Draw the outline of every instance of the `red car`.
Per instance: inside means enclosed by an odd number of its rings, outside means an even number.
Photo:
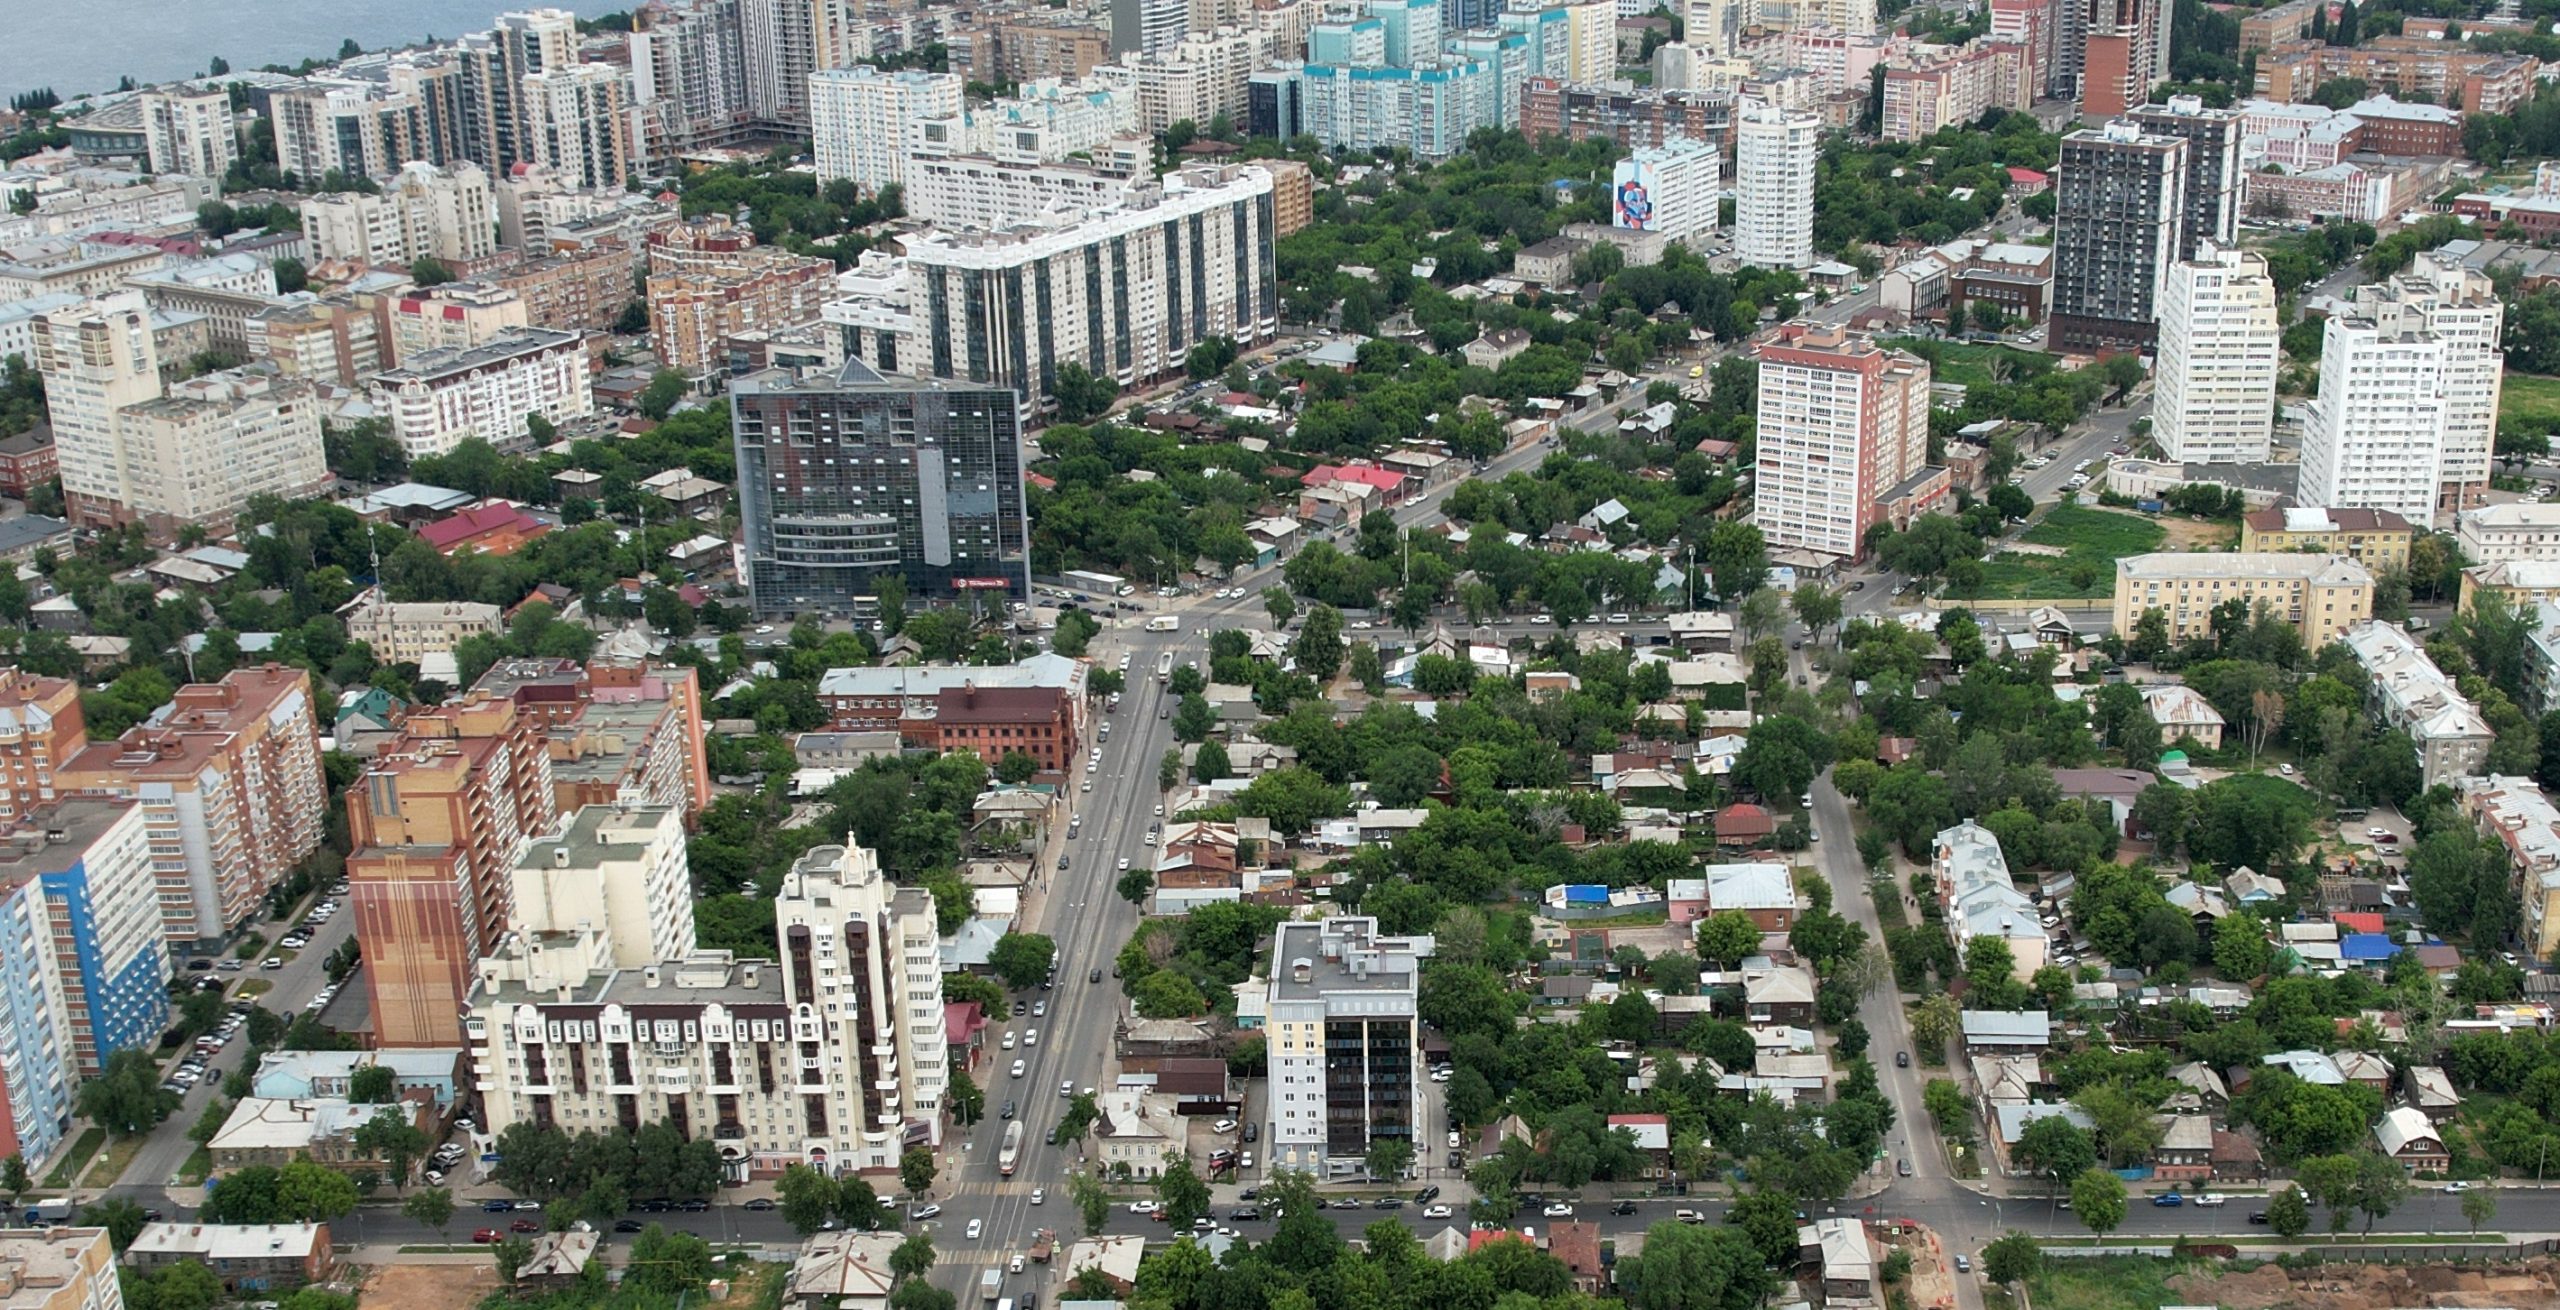
[[[503,1236],[498,1230],[485,1228],[474,1232],[473,1241],[480,1244],[494,1244],[503,1241]]]
[[[509,1227],[511,1232],[523,1234],[539,1234],[542,1230],[542,1226],[539,1222],[527,1219],[519,1219],[512,1222]]]

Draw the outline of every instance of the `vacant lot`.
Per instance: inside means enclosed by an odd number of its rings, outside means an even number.
[[[1932,381],[1975,387],[2032,376],[2053,366],[2052,357],[2041,352],[1985,343],[1954,342],[1901,338],[1884,343],[1932,359]]]
[[[2560,426],[2560,377],[2555,377],[2510,373],[2503,379],[2500,420],[2519,419],[2545,427]]]
[[[447,1262],[387,1264],[373,1270],[362,1291],[362,1301],[367,1310],[449,1310],[453,1307],[474,1305],[497,1288],[496,1270],[488,1259],[461,1264]]]
[[[2158,550],[2166,535],[2160,524],[2139,516],[2078,505],[2057,506],[2022,536],[2025,543],[2062,550],[2062,556],[2009,553],[1985,560],[1982,597],[1992,599],[2090,599],[2113,595],[2115,561],[2120,557]]]
[[[2040,1272],[2029,1280],[2030,1303],[2038,1310],[2151,1310],[2176,1302],[2169,1294],[2165,1280],[2181,1267],[2174,1261],[2143,1257],[2048,1259]]]

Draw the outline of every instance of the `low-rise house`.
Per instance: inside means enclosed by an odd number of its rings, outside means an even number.
[[[2171,906],[2190,916],[2201,932],[2210,932],[2212,924],[2230,914],[2230,907],[2223,893],[2218,889],[2182,879],[2173,884],[2164,895]]]
[[[597,1251],[600,1236],[592,1231],[545,1232],[533,1238],[523,1263],[517,1269],[513,1285],[520,1294],[563,1291],[579,1284]]]
[[[1600,1229],[1596,1224],[1573,1220],[1561,1220],[1549,1227],[1546,1245],[1548,1253],[1565,1266],[1575,1291],[1595,1296],[1609,1285],[1609,1270],[1604,1260]]]
[[[1748,850],[1770,840],[1775,834],[1776,822],[1765,808],[1748,802],[1738,802],[1716,812],[1712,821],[1717,846]]]
[[[2264,1181],[2266,1173],[2262,1154],[2254,1141],[2242,1133],[2226,1129],[2216,1129],[2213,1136],[2212,1159],[2214,1181]]]
[[[226,1171],[252,1165],[280,1165],[297,1160],[308,1160],[350,1172],[384,1170],[384,1160],[356,1146],[356,1130],[382,1112],[400,1113],[425,1132],[434,1127],[434,1112],[428,1107],[354,1104],[339,1098],[282,1099],[252,1096],[240,1100],[207,1145],[215,1168]]]
[[[2512,877],[2520,884],[2522,916],[2520,935],[2536,959],[2548,959],[2560,942],[2560,814],[2538,785],[2526,778],[2494,775],[2460,780],[2457,787],[2462,808],[2477,826],[2504,846]]]
[[[1098,1236],[1079,1240],[1069,1246],[1059,1269],[1070,1282],[1091,1270],[1124,1298],[1133,1291],[1146,1240],[1142,1234]]]
[[[1776,862],[1709,866],[1706,879],[1707,906],[1709,914],[1737,911],[1747,914],[1763,933],[1785,933],[1794,925],[1799,902],[1790,867]]]
[[[2404,1088],[2405,1104],[2425,1115],[2431,1122],[2442,1124],[2459,1113],[2461,1100],[2445,1070],[2431,1065],[2412,1065],[2408,1070]]]
[[[2182,1089],[2172,1095],[2164,1107],[2184,1113],[2220,1114],[2229,1104],[2229,1092],[2221,1076],[2203,1062],[2191,1061],[2171,1067],[2167,1076]]]
[[[2162,1127],[2162,1135],[2153,1153],[2154,1178],[2163,1182],[2199,1181],[2210,1178],[2212,1173],[2212,1122],[2202,1114],[2159,1115],[2156,1120]]]
[[[125,1264],[146,1276],[179,1262],[199,1263],[220,1279],[225,1291],[236,1295],[288,1291],[330,1279],[335,1269],[329,1225],[322,1223],[243,1225],[154,1222],[145,1224],[125,1253]]]
[[[422,1099],[437,1107],[454,1105],[463,1065],[463,1051],[459,1046],[442,1048],[394,1048],[371,1051],[288,1051],[263,1053],[252,1080],[253,1096],[284,1099],[343,1098],[350,1096],[354,1076],[363,1069],[381,1067],[392,1071],[394,1098],[402,1100]]]
[[[1820,1287],[1824,1306],[1849,1308],[1872,1307],[1881,1304],[1878,1259],[1863,1223],[1855,1218],[1826,1218],[1798,1227],[1799,1262],[1814,1265],[1819,1271]]]
[[[2341,1075],[2347,1083],[2366,1087],[2378,1093],[2387,1093],[2392,1081],[2392,1067],[2389,1061],[2374,1053],[2356,1050],[2341,1050],[2333,1057]]]
[[[1959,1018],[1965,1046],[1969,1050],[1995,1049],[2021,1051],[2042,1051],[2051,1043],[2051,1019],[2044,1011],[2013,1012],[2005,1011],[1963,1010]]]
[[[2374,1130],[2377,1142],[2383,1154],[2414,1173],[2430,1171],[2441,1172],[2449,1165],[2449,1153],[2434,1123],[2418,1110],[2402,1105],[2386,1112]]]
[[[2485,720],[2409,634],[2397,624],[2372,619],[2349,628],[2341,638],[2370,679],[2372,711],[2385,725],[2405,731],[2415,741],[2424,786],[2432,787],[2476,774],[2495,738]]]
[[[1970,1057],[1975,1084],[1983,1101],[1989,1105],[2023,1105],[2037,1100],[2045,1088],[2038,1055],[2030,1054],[1977,1053]]]
[[[2286,893],[2285,884],[2280,880],[2242,866],[2224,879],[2224,890],[2231,903],[2243,907],[2251,907],[2271,903],[2282,899]]]
[[[893,1235],[850,1232],[821,1232],[806,1239],[792,1266],[784,1303],[791,1310],[885,1310],[894,1279],[888,1269],[888,1252],[898,1239]]]
[[[1629,1134],[1637,1150],[1645,1155],[1644,1178],[1659,1178],[1667,1176],[1671,1166],[1671,1146],[1669,1118],[1663,1114],[1619,1114],[1608,1116],[1606,1125],[1613,1133],[1622,1130]]]
[[[1774,967],[1769,969],[1747,972],[1744,981],[1744,1002],[1747,1021],[1753,1024],[1797,1024],[1813,1022],[1815,1006],[1815,984],[1810,972],[1798,967]]]
[[[2182,738],[2192,739],[2202,749],[2217,750],[2222,746],[2225,720],[2209,701],[2193,689],[2181,684],[2161,684],[2143,687],[2142,694],[2152,716],[2160,725],[2163,742],[2174,744]]]
[[[1185,1149],[1183,1122],[1171,1097],[1115,1089],[1101,1093],[1096,1104],[1100,1114],[1093,1127],[1098,1164],[1116,1171],[1125,1164],[1129,1177],[1151,1179],[1163,1170],[1166,1152]]]
[[[2285,1069],[2304,1082],[2332,1086],[2342,1086],[2348,1081],[2336,1060],[2326,1053],[2304,1049],[2299,1049],[2262,1056],[2262,1065]]]
[[[2010,1176],[2022,1176],[2027,1172],[2012,1163],[2011,1152],[2029,1125],[2043,1118],[2060,1117],[2086,1130],[2094,1130],[2094,1121],[2077,1106],[2064,1102],[2039,1102],[2016,1105],[2000,1105],[1993,1107],[1993,1124],[2003,1170]]]
[[[1990,831],[1969,820],[1936,834],[1932,866],[1934,884],[1949,932],[1961,958],[1971,941],[1981,936],[2003,939],[2012,952],[2014,976],[2024,981],[2045,964],[2048,941],[2033,901],[2015,886],[1999,843]]]

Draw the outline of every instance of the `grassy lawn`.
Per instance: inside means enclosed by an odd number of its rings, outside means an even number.
[[[1902,337],[1885,343],[1932,359],[1932,381],[1958,384],[1970,387],[1993,385],[2001,380],[1995,373],[1996,364],[2004,358],[2013,358],[2019,367],[2011,376],[2028,376],[2051,365],[2051,357],[2042,352],[1986,343],[1935,341]]]
[[[242,998],[250,998],[263,995],[272,990],[273,984],[269,980],[253,978],[244,980],[239,986],[236,995]]]
[[[2553,377],[2511,373],[2503,380],[2500,419],[2517,418],[2547,426],[2560,424],[2560,377]]]
[[[199,1145],[181,1165],[177,1176],[182,1185],[193,1186],[201,1185],[212,1169],[209,1148]]]
[[[1984,561],[1984,583],[1980,595],[1987,599],[2095,599],[2113,595],[2115,561],[2120,557],[2157,550],[2167,535],[2157,522],[2134,515],[2068,503],[2054,508],[2022,536],[2026,543],[2065,549],[2064,557],[2017,554],[1996,555]]]
[[[47,1190],[69,1188],[74,1177],[83,1170],[106,1138],[105,1129],[92,1127],[83,1132],[75,1141],[69,1150],[43,1180],[43,1185]]]
[[[2029,1302],[2038,1310],[2153,1310],[2179,1301],[2165,1286],[2165,1280],[2180,1269],[2177,1261],[2146,1257],[2056,1258],[2045,1261],[2042,1270],[2028,1280]]]
[[[114,1185],[129,1166],[148,1139],[148,1134],[111,1140],[106,1151],[89,1170],[85,1185],[92,1187],[105,1187]]]

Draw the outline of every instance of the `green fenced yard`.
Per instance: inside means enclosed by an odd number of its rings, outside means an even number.
[[[2053,509],[2023,535],[2025,543],[2064,549],[2062,557],[2006,553],[1984,560],[1983,599],[2093,599],[2112,596],[2116,559],[2159,550],[2167,534],[2161,524],[2140,516],[2068,503]]]
[[[1905,349],[1932,359],[1932,381],[1959,384],[1969,388],[1990,385],[2001,380],[1994,372],[1999,361],[2012,357],[2025,368],[2012,372],[2011,377],[2027,376],[2051,366],[2052,357],[2042,352],[1988,343],[1923,340],[1916,338],[1897,338],[1883,344]]]

